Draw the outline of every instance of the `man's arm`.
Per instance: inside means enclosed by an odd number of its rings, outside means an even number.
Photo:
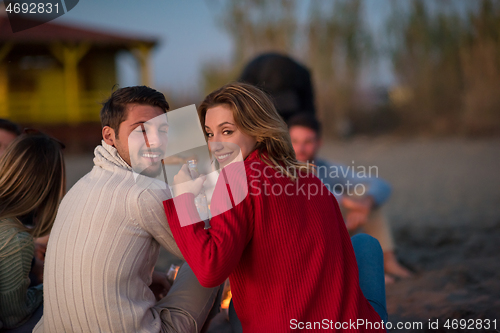
[[[150,233],[167,251],[184,260],[184,258],[175,241],[168,223],[163,206],[163,201],[171,197],[167,191],[168,190],[154,189],[146,189],[139,195],[138,203],[141,219],[141,223],[144,229]]]
[[[320,159],[318,159],[319,172],[318,177],[327,185],[340,203],[342,202],[342,197],[350,196],[355,193],[355,186],[358,184],[362,184],[365,186],[365,190],[362,196],[370,197],[373,201],[373,208],[383,205],[388,199],[391,193],[391,187],[387,181],[377,177],[369,177],[368,174],[365,178],[366,173],[362,173],[353,166],[346,166],[338,164],[332,164]],[[335,188],[336,184],[342,186],[342,191]],[[361,190],[357,189],[358,194]]]
[[[362,181],[369,186],[366,195],[371,197],[374,202],[374,207],[379,207],[387,201],[390,196],[392,191],[391,187],[388,182],[380,178],[373,177],[363,178],[361,179],[366,179],[366,181]]]

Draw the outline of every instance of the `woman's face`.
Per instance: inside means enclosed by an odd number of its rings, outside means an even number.
[[[207,133],[210,150],[217,159],[222,168],[237,158],[240,151],[244,160],[254,149],[257,142],[256,138],[243,133],[236,125],[234,120],[233,113],[229,106],[223,104],[208,109],[205,118],[205,129]]]

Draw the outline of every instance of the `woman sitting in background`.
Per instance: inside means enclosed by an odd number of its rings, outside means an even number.
[[[64,146],[59,142],[44,134],[32,131],[24,134],[13,141],[0,158],[0,329],[15,329],[8,332],[30,332],[42,314],[42,284],[29,288],[30,282],[29,274],[32,267],[37,268],[41,272],[44,266],[34,254],[35,248],[34,238],[42,237],[48,235],[51,229],[61,200],[65,190],[65,170],[62,152]]]

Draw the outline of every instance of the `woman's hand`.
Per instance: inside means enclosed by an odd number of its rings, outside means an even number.
[[[206,179],[206,175],[202,175],[194,180],[192,179],[188,168],[186,164],[184,164],[176,176],[175,175],[172,187],[175,197],[185,193],[192,193],[195,197],[199,194],[203,187],[203,185]]]

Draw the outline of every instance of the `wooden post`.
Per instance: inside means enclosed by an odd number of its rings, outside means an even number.
[[[149,86],[152,84],[151,65],[151,58],[150,56],[153,46],[148,45],[144,44],[139,44],[133,48],[131,52],[137,60],[139,64],[141,83],[143,85]]]
[[[13,47],[13,42],[5,42],[0,47],[0,118],[9,118],[10,115],[8,101],[8,79],[7,66],[3,61],[6,57]]]
[[[55,44],[51,46],[51,50],[54,56],[63,64],[64,72],[65,94],[67,118],[68,122],[74,124],[79,122],[83,119],[80,110],[79,89],[78,64],[80,61],[90,48],[90,44],[84,43],[71,45]]]

